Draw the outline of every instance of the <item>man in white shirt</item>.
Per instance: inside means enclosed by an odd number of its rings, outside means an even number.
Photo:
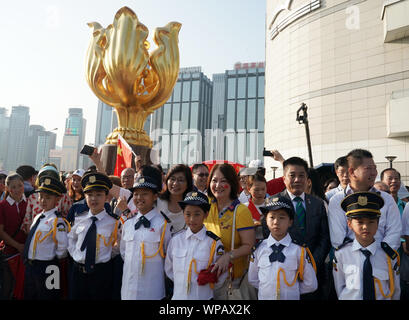
[[[341,191],[346,190],[345,189],[349,183],[348,170],[348,164],[347,160],[345,156],[342,156],[337,159],[334,164],[334,169],[340,183],[339,184],[336,188],[332,189],[325,193],[325,195],[328,201],[337,193]]]
[[[332,247],[337,248],[343,243],[346,238],[353,240],[354,236],[353,232],[348,228],[345,213],[340,206],[341,202],[346,196],[359,191],[368,192],[379,192],[385,203],[381,210],[381,217],[380,215],[378,230],[375,236],[376,240],[385,242],[394,249],[398,249],[400,245],[401,225],[399,210],[394,200],[391,195],[383,191],[379,191],[373,187],[377,174],[377,170],[372,155],[369,151],[361,149],[354,149],[346,156],[348,161],[348,173],[350,182],[344,192],[340,192],[333,196],[329,203],[328,220]]]

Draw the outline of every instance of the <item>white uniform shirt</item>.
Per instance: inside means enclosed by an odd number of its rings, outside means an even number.
[[[326,198],[329,202],[331,198],[337,193],[341,191],[343,192],[344,190],[341,184],[340,183],[337,187],[330,190],[325,193]]]
[[[195,263],[190,261],[196,260],[196,270],[198,273],[202,270],[207,268],[210,257],[211,248],[215,240],[206,234],[206,228],[204,227],[198,232],[193,234],[190,228],[181,231],[171,238],[169,245],[165,263],[165,271],[167,276],[174,281],[174,290],[172,300],[208,300],[213,298],[213,290],[222,285],[227,277],[227,272],[220,275],[214,289],[211,288],[209,284],[203,285],[198,285],[197,280],[198,276],[195,271]],[[220,240],[217,240],[215,249],[211,264],[214,264],[218,257],[224,253],[224,249]],[[189,268],[191,273],[190,284],[190,289],[188,293],[188,286]]]
[[[28,260],[37,260],[48,261],[52,260],[56,257],[60,259],[63,258],[67,255],[68,241],[67,232],[68,234],[68,226],[64,220],[56,215],[57,208],[39,214],[34,218],[31,229],[43,213],[44,217],[41,219],[35,233],[31,240],[28,255]],[[34,253],[34,245],[36,242],[36,249]],[[54,231],[55,233],[55,239],[57,243],[54,242]],[[56,227],[53,231],[55,222],[56,222]]]
[[[297,280],[293,286],[287,286],[284,280],[284,273],[288,283],[291,285],[300,266],[301,251],[302,247],[293,243],[289,234],[279,241],[275,240],[270,234],[268,238],[264,240],[258,247],[254,253],[254,261],[250,262],[248,274],[248,280],[251,285],[258,289],[258,300],[276,300],[280,299],[287,300],[300,300],[300,294],[312,292],[316,290],[318,286],[316,275],[313,266],[307,259],[308,255],[306,249],[304,252],[304,274],[303,281]],[[285,255],[285,259],[283,263],[278,261],[270,262],[269,256],[273,253],[271,246],[274,244],[281,244],[285,246],[281,252]],[[280,267],[285,271],[280,271],[280,296],[278,297],[276,293],[277,285],[277,277]]]
[[[165,297],[164,260],[161,255],[159,250],[161,237],[165,227],[165,219],[157,209],[155,208],[143,216],[150,221],[150,227],[146,228],[142,225],[135,231],[135,225],[143,214],[139,213],[137,215],[127,220],[123,226],[121,239],[120,250],[124,262],[121,295],[122,300],[158,300]],[[165,231],[163,245],[165,254],[170,238],[170,227],[167,222]],[[142,244],[144,245],[145,259],[145,263],[142,269]],[[151,258],[147,257],[155,255]]]
[[[333,270],[334,282],[337,295],[339,300],[363,300],[363,265],[366,258],[364,254],[360,251],[361,247],[368,250],[372,253],[370,259],[373,271],[373,277],[379,279],[385,296],[390,293],[389,288],[389,270],[387,262],[387,256],[385,252],[381,247],[379,242],[377,241],[365,248],[361,246],[356,239],[335,252],[335,262]],[[394,270],[393,275],[395,289],[394,293],[390,299],[395,300],[400,299],[400,284],[399,277]],[[381,295],[379,285],[375,281],[376,300],[387,300]],[[393,269],[397,259],[391,261]]]
[[[402,226],[401,222],[400,213],[396,203],[391,195],[385,192],[372,188],[368,192],[380,192],[385,204],[380,210],[381,214],[379,221],[378,230],[375,236],[375,240],[385,242],[395,250],[400,247],[400,239]],[[353,239],[355,238],[354,232],[348,228],[346,215],[340,204],[345,197],[345,192],[339,192],[332,197],[329,204],[328,220],[331,243],[334,248],[338,248],[343,242],[346,237]],[[348,184],[346,191],[347,195],[354,193]]]
[[[80,249],[83,243],[86,233],[87,235],[88,230],[92,223],[91,217],[95,216],[98,220],[96,222],[97,235],[99,235],[99,241],[97,241],[95,264],[108,262],[115,254],[117,250],[119,237],[117,235],[117,242],[112,243],[114,232],[116,232],[120,222],[114,218],[108,215],[104,208],[104,210],[94,216],[90,210],[88,213],[75,218],[74,225],[68,235],[68,250],[74,261],[83,264],[85,263],[86,249],[83,251]]]
[[[183,214],[183,210],[180,211],[176,213],[172,212],[168,209],[168,201],[157,198],[157,206],[158,211],[162,211],[171,221],[171,226],[172,226],[171,230],[172,234],[174,234],[185,228],[185,223]]]

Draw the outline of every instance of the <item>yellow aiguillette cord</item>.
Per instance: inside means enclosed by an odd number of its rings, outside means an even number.
[[[141,242],[141,247],[142,263],[142,267],[141,272],[143,275],[145,264],[146,257],[147,258],[151,258],[155,257],[159,252],[162,258],[165,258],[165,255],[163,245],[164,239],[167,223],[166,219],[165,221],[161,237],[160,242],[158,249],[156,253],[150,256],[146,256],[145,254],[144,247],[144,242]]]
[[[37,243],[39,242],[41,243],[48,237],[52,234],[53,241],[57,246],[58,242],[56,238],[56,234],[57,228],[58,217],[54,219],[53,223],[53,227],[41,240],[40,238],[42,234],[42,233],[40,230],[36,232],[34,241],[33,250],[33,260],[37,252],[36,251]],[[71,228],[69,223],[68,222],[65,218],[62,218],[67,225],[68,227],[68,232],[70,232]]]
[[[301,282],[303,280],[304,272],[304,257],[305,253],[304,247],[301,247],[300,265],[294,278],[291,284],[289,284],[286,278],[285,271],[281,268],[279,268],[277,275],[277,281],[276,294],[278,301],[280,298],[280,273],[283,273],[283,277],[285,284],[289,287],[293,287],[296,282],[298,277],[299,277]],[[316,271],[316,265],[312,255],[308,247],[306,249],[307,253],[310,257],[315,273]]]
[[[374,277],[374,282],[377,283],[381,294],[385,299],[387,299],[391,298],[395,290],[395,287],[393,275],[392,265],[390,257],[387,255],[386,254],[387,258],[388,267],[389,281],[389,294],[387,295],[385,295],[384,291],[381,283],[380,280]],[[399,266],[400,264],[400,258],[398,253],[397,255],[397,262]],[[375,297],[376,295],[376,284],[375,287]]]
[[[108,241],[109,242],[106,242],[106,238],[102,235],[101,234],[97,234],[96,249],[96,259],[98,259],[100,248],[100,238],[102,238],[105,246],[107,247],[114,244],[117,240],[118,225],[119,221],[120,220],[117,220],[114,227],[114,231],[112,232]]]
[[[190,291],[190,287],[192,271],[192,264],[194,263],[195,268],[194,269],[194,270],[197,275],[199,274],[197,271],[197,263],[195,259],[193,258],[190,263],[188,272],[187,287],[187,293],[191,292]],[[208,261],[207,268],[209,268],[213,261],[213,259],[216,247],[216,242],[217,241],[213,240],[212,245],[210,252],[209,260]],[[209,283],[210,286],[213,290],[214,286],[214,283]]]

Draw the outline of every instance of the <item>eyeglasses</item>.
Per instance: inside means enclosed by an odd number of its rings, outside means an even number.
[[[201,173],[196,175],[200,176],[198,177],[208,177],[209,175],[209,173]]]
[[[177,178],[172,177],[167,180],[171,183],[173,183],[177,182],[181,184],[186,182],[186,180],[182,178],[177,179]]]

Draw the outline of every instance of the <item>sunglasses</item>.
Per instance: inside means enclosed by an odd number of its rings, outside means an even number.
[[[200,176],[198,177],[208,177],[209,175],[209,173],[201,173],[196,175]]]

